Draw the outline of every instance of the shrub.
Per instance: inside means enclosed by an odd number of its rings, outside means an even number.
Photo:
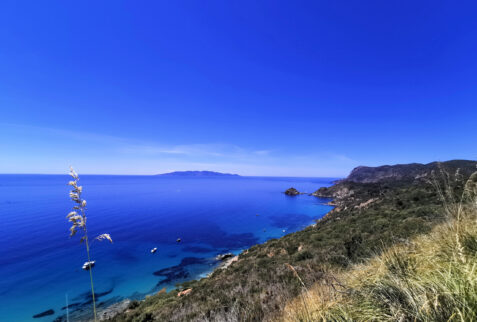
[[[296,254],[295,257],[296,261],[302,261],[304,260],[313,258],[313,256],[311,252],[307,250],[305,250]]]

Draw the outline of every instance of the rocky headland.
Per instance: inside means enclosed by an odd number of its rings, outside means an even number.
[[[475,170],[477,165],[476,161],[452,160],[454,161],[377,167],[359,167],[353,170],[348,177],[337,182],[332,187],[320,188],[312,194],[318,198],[331,198],[335,208],[313,225],[304,229],[250,248],[236,257],[229,257],[230,263],[226,268],[216,270],[207,278],[181,284],[176,291],[165,292],[149,297],[138,305],[114,317],[113,321],[179,321],[230,320],[276,321],[288,299],[299,296],[303,285],[311,285],[321,280],[325,283],[330,271],[345,271],[350,267],[380,253],[385,248],[395,244],[403,243],[417,235],[430,232],[433,227],[443,221],[445,217],[440,198],[433,184],[433,180],[451,182],[456,190],[463,189],[462,184]],[[190,289],[185,296],[178,296],[179,292]]]

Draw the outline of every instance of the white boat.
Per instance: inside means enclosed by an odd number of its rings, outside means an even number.
[[[83,270],[88,270],[93,267],[95,266],[95,261],[87,261],[89,262],[85,262],[82,267]]]
[[[156,247],[150,250],[152,251],[150,251],[153,255],[157,250],[157,248]]]

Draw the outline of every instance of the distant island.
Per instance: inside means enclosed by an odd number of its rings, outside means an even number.
[[[158,176],[183,177],[239,177],[239,175],[237,174],[222,173],[218,172],[210,171],[176,171],[174,172],[166,173],[162,174],[158,174]]]

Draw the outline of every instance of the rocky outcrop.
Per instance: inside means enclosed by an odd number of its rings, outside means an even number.
[[[371,167],[361,166],[354,168],[348,177],[341,181],[348,181],[360,183],[374,183],[384,181],[398,181],[396,180],[412,181],[420,179],[429,178],[434,170],[434,172],[442,170],[451,173],[455,173],[459,168],[464,176],[469,176],[475,169],[477,165],[477,161],[461,160],[450,160],[452,161],[440,162],[434,162],[426,164],[414,163],[409,164],[387,165],[376,167]]]
[[[457,172],[463,177],[467,177],[476,170],[477,161],[455,160],[444,162],[435,162],[427,164],[421,164],[417,163],[389,166],[389,165],[377,167],[358,167],[353,170],[348,177],[329,187],[323,187],[312,193],[313,196],[334,199],[327,204],[337,206],[333,212],[349,207],[353,207],[359,209],[366,208],[380,200],[387,192],[392,187],[398,185],[421,184],[427,182],[434,177],[439,177],[446,173],[455,181]],[[368,196],[371,192],[377,196],[371,198]]]
[[[216,268],[219,269],[224,269],[231,265],[232,263],[237,261],[238,260],[238,256],[237,256],[232,253],[224,253],[226,254],[221,254],[217,255],[215,259],[218,261],[221,261],[220,265]]]
[[[179,292],[177,295],[179,297],[188,295],[191,291],[192,293],[192,289],[190,288]]]
[[[337,185],[330,187],[323,187],[319,189],[313,193],[311,194],[317,197],[326,198],[342,199],[347,198],[353,195],[354,194],[354,190],[346,185],[343,184],[339,186]]]
[[[376,198],[372,198],[368,200],[359,204],[360,205],[355,205],[355,208],[362,209],[362,208],[366,208],[374,202],[380,199]]]
[[[413,163],[414,164],[398,165],[394,165],[392,166],[388,165],[377,167],[370,167],[360,166],[355,168],[345,180],[350,181],[364,183],[373,183],[385,180],[395,180],[412,179],[417,176],[424,177],[431,174],[430,173],[434,167],[429,167],[423,164]]]
[[[295,196],[300,194],[300,192],[294,188],[292,187],[288,189],[284,192],[284,193],[289,196]]]
[[[240,256],[234,256],[232,257],[228,257],[227,259],[223,260],[218,269],[224,269],[228,268],[231,264],[238,261],[239,257]]]
[[[230,253],[224,253],[226,254],[221,254],[217,255],[215,259],[219,261],[222,261],[228,258],[230,258],[234,256],[234,254]]]
[[[123,312],[130,306],[128,305],[132,302],[128,299],[126,299],[118,303],[116,303],[108,307],[103,310],[100,310],[98,313],[99,320],[102,321],[110,320],[111,319],[118,314]]]

